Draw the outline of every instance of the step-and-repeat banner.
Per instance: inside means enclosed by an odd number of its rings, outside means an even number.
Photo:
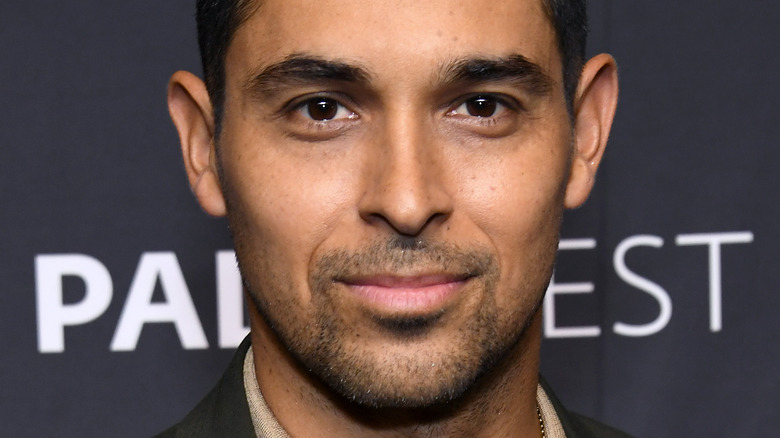
[[[239,281],[225,222],[202,214],[187,186],[175,132],[168,118],[165,99],[167,77],[178,68],[200,72],[192,1],[15,1],[0,3],[0,125],[0,334],[3,435],[18,437],[148,437],[183,416],[211,387],[247,329]],[[732,437],[773,436],[780,425],[777,414],[780,390],[780,280],[778,166],[780,159],[780,58],[777,44],[780,3],[767,1],[725,2],[706,0],[604,1],[592,1],[590,53],[609,51],[619,60],[622,94],[613,132],[594,193],[586,206],[566,215],[557,268],[545,300],[542,372],[569,407],[644,437]]]

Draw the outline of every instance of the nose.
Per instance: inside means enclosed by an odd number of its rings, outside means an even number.
[[[365,176],[365,190],[358,206],[361,218],[371,224],[388,226],[401,235],[418,236],[427,228],[444,223],[453,211],[453,200],[450,194],[452,187],[447,187],[447,167],[443,160],[443,152],[436,145],[432,135],[421,118],[399,113],[388,119],[374,139]]]

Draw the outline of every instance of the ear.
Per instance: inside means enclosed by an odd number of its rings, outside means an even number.
[[[212,216],[224,216],[226,211],[225,203],[219,183],[216,161],[216,153],[214,135],[214,120],[212,106],[203,80],[188,72],[178,71],[171,77],[168,87],[168,106],[170,115],[179,135],[185,167],[191,188],[203,209]]]
[[[617,63],[610,55],[600,54],[588,61],[583,68],[574,103],[574,147],[571,171],[566,189],[565,204],[566,208],[576,208],[586,200],[593,186],[597,169],[605,149],[617,103],[618,91]]]

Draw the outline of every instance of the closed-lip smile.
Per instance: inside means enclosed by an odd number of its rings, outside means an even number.
[[[431,273],[412,275],[384,274],[357,276],[337,280],[343,284],[359,299],[367,304],[370,308],[383,314],[396,315],[422,315],[441,310],[463,286],[471,278],[470,276],[445,273]]]

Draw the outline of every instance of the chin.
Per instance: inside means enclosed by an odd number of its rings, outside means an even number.
[[[482,383],[501,373],[505,357],[514,357],[513,352],[522,346],[532,314],[525,323],[520,322],[514,331],[502,331],[503,326],[491,318],[481,317],[474,318],[454,333],[445,330],[446,335],[437,338],[430,334],[436,330],[418,324],[397,324],[393,327],[400,331],[392,342],[379,342],[372,346],[350,342],[348,347],[339,342],[320,342],[316,348],[298,356],[300,363],[332,394],[350,404],[372,409],[393,410],[445,409],[466,396]],[[360,339],[367,337],[365,331]]]

